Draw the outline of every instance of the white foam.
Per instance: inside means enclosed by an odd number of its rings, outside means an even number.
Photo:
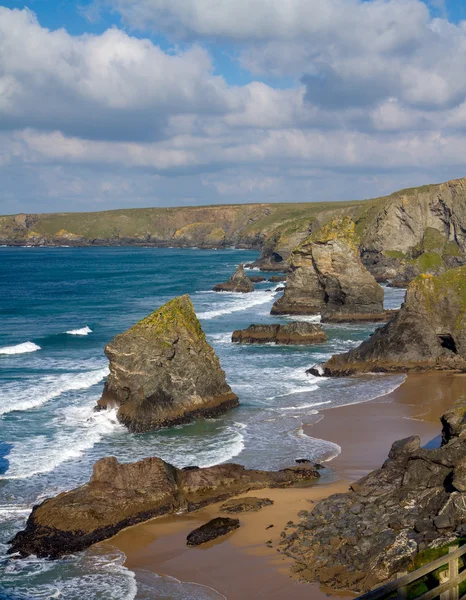
[[[68,373],[51,376],[46,376],[38,379],[28,378],[25,385],[23,380],[3,385],[0,397],[0,415],[16,411],[23,411],[32,409],[38,407],[68,391],[87,389],[100,382],[109,372],[107,367],[82,373]]]
[[[91,448],[103,438],[119,430],[124,432],[124,428],[118,421],[116,415],[116,409],[95,412],[93,405],[82,407],[70,407],[64,410],[62,415],[53,420],[60,432],[51,437],[41,436],[29,437],[14,445],[7,457],[9,467],[7,471],[0,479],[25,479],[39,474],[51,472],[64,462],[81,457],[85,451]]]
[[[305,404],[296,406],[284,407],[280,408],[280,410],[286,410],[284,411],[295,410],[301,410],[310,408],[314,408],[318,406],[326,405],[331,403],[331,400],[327,400],[329,401],[324,401]],[[316,413],[314,414],[317,414],[317,410]]]
[[[321,316],[322,315],[319,314],[315,315],[284,315],[284,318],[294,321],[308,322],[315,323],[320,323],[321,321]]]
[[[0,354],[5,355],[10,355],[28,353],[37,351],[41,349],[41,347],[34,343],[29,341],[22,343],[14,346],[0,347]]]
[[[259,291],[253,292],[246,294],[227,292],[215,293],[226,297],[230,300],[228,303],[222,304],[222,307],[214,310],[198,313],[198,317],[201,319],[211,319],[241,311],[273,301],[275,290],[269,291],[271,292]]]
[[[71,330],[64,332],[67,334],[72,335],[85,336],[92,332],[92,331],[86,324],[86,326],[80,329]]]

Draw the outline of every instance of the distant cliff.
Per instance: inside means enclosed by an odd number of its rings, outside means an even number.
[[[338,216],[349,216],[354,222],[360,242],[361,257],[368,268],[382,280],[400,273],[407,281],[420,272],[436,272],[462,264],[466,252],[466,178],[445,183],[429,185],[400,191],[385,197],[360,201],[336,202],[223,205],[199,207],[127,209],[87,213],[24,214],[0,217],[0,244],[17,245],[140,245],[213,248],[233,246],[262,250],[262,265],[268,267],[287,260],[294,248],[325,222]]]

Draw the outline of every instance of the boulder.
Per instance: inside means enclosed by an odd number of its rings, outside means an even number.
[[[217,292],[231,292],[248,293],[254,291],[254,285],[250,278],[245,274],[244,266],[240,264],[234,274],[229,278],[227,282],[223,283],[217,284],[212,289]]]
[[[229,514],[235,514],[245,512],[256,512],[266,506],[270,506],[275,503],[269,498],[253,497],[245,497],[243,498],[237,498],[229,500],[220,507],[220,510]]]
[[[34,508],[28,519],[25,529],[17,534],[11,542],[10,553],[18,552],[23,556],[33,555],[55,558],[82,550],[99,541],[109,538],[125,527],[162,515],[183,511],[192,511],[251,490],[267,488],[283,488],[314,480],[320,476],[312,465],[293,467],[274,472],[247,470],[239,464],[223,464],[212,467],[186,470],[178,469],[159,458],[147,458],[134,463],[120,464],[115,457],[106,457],[95,463],[90,481],[84,485],[46,500]]]
[[[321,343],[327,341],[327,337],[321,326],[317,324],[305,322],[292,322],[284,325],[278,324],[250,325],[246,330],[236,330],[232,335],[232,341],[244,344],[259,343],[273,343],[287,345],[297,345]]]
[[[218,517],[213,519],[189,533],[187,537],[187,546],[197,546],[216,539],[225,535],[239,528],[240,524],[239,520],[226,517]]]
[[[339,590],[348,589],[354,592],[363,593],[396,577],[398,572],[412,570],[419,561],[423,551],[444,546],[444,553],[448,552],[447,543],[462,535],[466,514],[466,445],[463,437],[453,437],[439,448],[429,450],[421,447],[419,438],[414,436],[394,443],[387,460],[381,467],[352,485],[349,492],[332,496],[319,502],[309,514],[304,516],[292,536],[285,538],[282,544],[283,551],[296,560],[293,568],[304,580],[317,582]]]
[[[118,407],[118,419],[132,431],[141,432],[187,422],[199,417],[214,417],[238,405],[238,399],[226,382],[225,374],[214,351],[207,341],[189,296],[185,295],[169,302],[122,334],[116,336],[104,349],[110,363],[110,374],[107,379],[102,396],[98,403],[99,408]]]
[[[361,262],[354,222],[348,217],[332,220],[318,229],[302,242],[293,252],[290,258],[290,271],[283,296],[276,301],[272,308],[272,314],[321,314],[323,319],[330,319],[332,315],[339,315],[347,320],[367,320],[369,314],[373,320],[377,318],[385,319],[383,305],[384,291]]]
[[[445,369],[466,370],[466,266],[448,271],[437,277],[426,275],[419,276],[409,285],[404,303],[398,313],[384,326],[376,330],[374,334],[358,347],[340,355],[336,355],[323,365],[323,374],[327,376],[371,372],[403,372],[413,370]]]
[[[266,278],[263,276],[257,275],[259,276],[248,276],[251,282],[256,283],[260,283],[266,281]]]

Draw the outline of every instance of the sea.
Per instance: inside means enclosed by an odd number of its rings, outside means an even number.
[[[293,464],[298,457],[329,464],[342,451],[337,444],[307,436],[302,427],[323,417],[326,410],[342,405],[364,402],[392,391],[404,381],[399,375],[333,379],[317,378],[305,373],[310,366],[357,345],[374,331],[376,324],[324,325],[329,342],[309,347],[231,344],[232,331],[256,323],[287,323],[291,318],[271,316],[269,312],[282,284],[260,283],[251,294],[215,293],[212,285],[226,280],[239,264],[255,261],[258,252],[234,249],[215,250],[129,247],[88,248],[0,247],[0,600],[63,600],[149,600],[155,598],[179,600],[218,599],[224,596],[209,588],[158,574],[130,571],[124,566],[125,556],[109,543],[55,562],[32,557],[20,560],[7,556],[8,540],[24,526],[33,504],[88,481],[94,461],[111,454],[125,463],[156,455],[178,467],[197,465],[202,467],[233,461],[250,468],[277,469]],[[240,406],[221,417],[144,434],[129,433],[117,420],[114,410],[94,412],[109,369],[103,346],[113,338],[175,296],[189,293],[206,335],[219,357],[229,383],[240,400]],[[385,307],[400,307],[405,290],[385,288]],[[319,317],[297,317],[302,320],[318,321]]]

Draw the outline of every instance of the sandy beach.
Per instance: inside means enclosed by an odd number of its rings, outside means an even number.
[[[322,600],[330,595],[351,598],[352,594],[339,594],[316,585],[299,583],[290,573],[288,560],[278,552],[281,533],[289,521],[299,522],[298,511],[310,510],[317,501],[332,494],[347,491],[351,482],[380,466],[385,459],[393,441],[412,435],[420,435],[423,444],[434,443],[441,430],[439,417],[457,398],[466,392],[466,376],[448,373],[411,374],[398,389],[391,393],[369,402],[326,410],[318,423],[306,427],[305,434],[334,442],[341,447],[342,453],[329,464],[332,472],[310,487],[284,490],[266,490],[253,492],[244,495],[272,498],[274,504],[258,512],[240,515],[241,528],[222,539],[199,548],[187,548],[186,537],[191,530],[212,518],[221,515],[217,504],[196,513],[158,518],[120,532],[109,542],[123,551],[127,557],[126,566],[133,571],[144,570],[175,577],[180,580],[194,582],[213,588],[231,600],[268,598],[274,600],[285,598]]]

